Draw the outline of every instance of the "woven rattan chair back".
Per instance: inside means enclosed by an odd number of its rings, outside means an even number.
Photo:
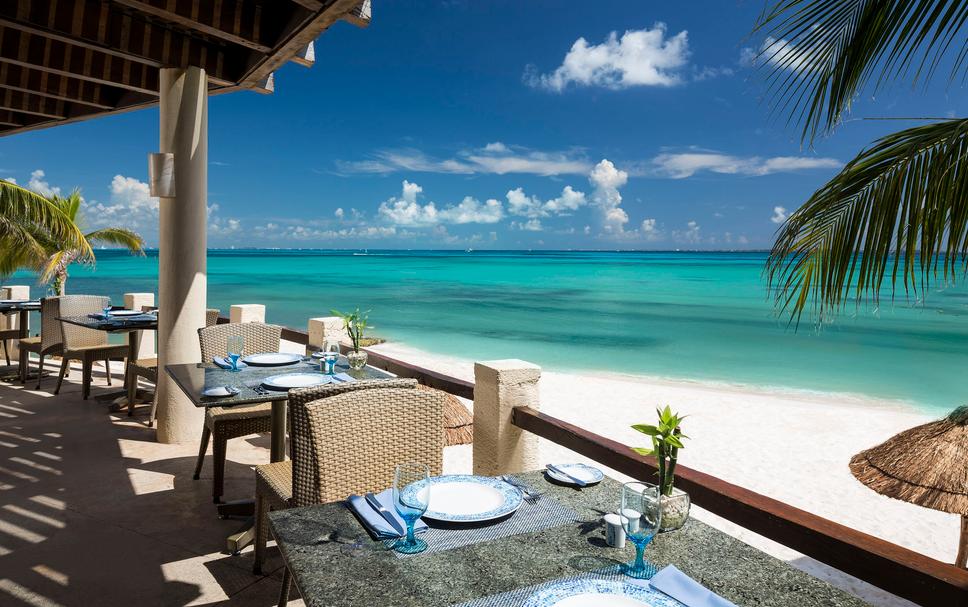
[[[213,357],[227,356],[227,337],[232,336],[243,336],[245,353],[249,354],[279,351],[281,342],[281,326],[259,323],[228,323],[206,327],[198,330],[200,343],[202,360],[209,363]]]
[[[41,351],[47,351],[51,348],[58,346],[62,346],[64,341],[61,326],[61,322],[57,319],[61,316],[60,309],[60,301],[61,297],[50,297],[41,299]]]
[[[291,458],[293,467],[292,474],[294,485],[313,486],[317,483],[317,469],[313,462],[310,432],[306,407],[310,403],[342,394],[377,388],[415,389],[417,385],[416,379],[401,378],[397,379],[377,379],[327,385],[291,390],[289,394],[288,407]],[[300,505],[311,505],[319,502],[308,502]]]
[[[210,327],[216,325],[219,317],[220,311],[219,309],[206,309],[206,327]]]
[[[440,393],[394,388],[376,388],[346,393],[309,403],[306,407],[311,444],[309,450],[316,473],[315,483],[293,483],[293,501],[296,506],[340,500],[352,493],[377,492],[392,486],[394,467],[401,462],[421,462],[429,466],[431,474],[438,475],[442,472],[444,436],[442,427],[444,396]]]
[[[82,295],[66,295],[58,298],[60,316],[69,317],[86,316],[93,313],[102,312],[105,306],[109,305],[111,299],[104,296]],[[91,346],[99,346],[108,344],[108,336],[106,332],[96,330],[61,322],[61,328],[63,339],[64,349],[69,351],[79,348]]]

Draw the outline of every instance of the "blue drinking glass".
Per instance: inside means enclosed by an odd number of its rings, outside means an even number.
[[[109,300],[105,305],[102,311],[104,319],[109,319],[110,317],[110,313],[112,309],[112,307]]]
[[[227,339],[227,355],[232,365],[230,371],[235,372],[241,371],[239,370],[238,363],[244,352],[244,338],[241,336],[229,336]]]
[[[427,549],[426,541],[415,537],[414,530],[415,523],[426,511],[429,504],[430,492],[430,486],[429,482],[430,474],[429,467],[423,464],[415,463],[404,463],[396,466],[392,491],[393,499],[396,511],[406,523],[407,531],[405,537],[397,541],[393,546],[394,550],[407,554],[419,553]]]
[[[620,515],[628,538],[634,545],[636,550],[636,557],[634,562],[623,566],[623,572],[628,576],[639,579],[650,579],[657,571],[655,565],[644,560],[644,550],[659,530],[661,521],[661,505],[659,488],[655,485],[636,482],[631,482],[623,484]]]
[[[332,376],[335,372],[335,366],[338,360],[339,355],[338,352],[326,352],[324,355],[325,373]]]

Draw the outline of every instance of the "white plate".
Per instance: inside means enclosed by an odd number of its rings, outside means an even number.
[[[430,491],[430,502],[423,518],[434,520],[459,523],[488,521],[509,515],[517,510],[522,501],[522,494],[518,489],[503,481],[494,478],[468,475],[445,475],[411,485],[406,489],[423,492]]]
[[[258,353],[245,356],[241,359],[246,363],[255,366],[280,366],[294,364],[302,361],[303,357],[297,354],[289,353]]]
[[[644,586],[622,581],[595,579],[571,579],[552,584],[531,595],[524,604],[524,607],[670,607],[679,603]]]
[[[238,395],[241,391],[237,388],[228,386],[214,386],[201,391],[203,396],[216,398],[221,397],[225,397]]]
[[[109,312],[109,316],[116,316],[120,317],[129,316],[136,316],[146,314],[146,313],[140,311],[132,310],[113,310]]]
[[[292,373],[272,376],[266,378],[262,381],[262,385],[267,388],[275,390],[288,390],[294,388],[308,387],[332,382],[332,377],[318,373]]]
[[[594,467],[579,463],[573,464],[552,464],[557,468],[571,476],[585,482],[586,486],[595,484],[603,480],[604,476],[602,471]],[[549,477],[561,483],[579,487],[579,485],[564,475],[554,470],[546,469],[545,472]]]

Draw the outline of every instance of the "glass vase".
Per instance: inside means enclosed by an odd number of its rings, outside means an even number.
[[[689,494],[673,487],[673,492],[671,496],[661,496],[661,523],[660,532],[666,532],[680,529],[686,522],[688,518],[691,502]]]
[[[366,366],[367,360],[367,353],[364,351],[352,351],[347,354],[348,364],[352,370],[361,370]]]

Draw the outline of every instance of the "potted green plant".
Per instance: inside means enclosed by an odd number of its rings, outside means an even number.
[[[369,311],[361,312],[358,308],[350,313],[343,313],[337,310],[332,310],[333,314],[342,318],[345,328],[352,343],[353,350],[347,356],[350,368],[354,370],[360,370],[366,365],[367,359],[367,353],[360,349],[367,326],[368,316]]]
[[[638,424],[632,426],[633,429],[650,437],[652,441],[652,448],[632,448],[641,455],[655,457],[657,461],[661,508],[661,524],[660,531],[669,531],[681,528],[687,520],[690,507],[690,499],[687,493],[674,487],[674,476],[679,449],[685,448],[682,440],[688,438],[681,430],[681,422],[685,417],[673,412],[668,405],[663,409],[656,409],[658,417],[658,425]]]

